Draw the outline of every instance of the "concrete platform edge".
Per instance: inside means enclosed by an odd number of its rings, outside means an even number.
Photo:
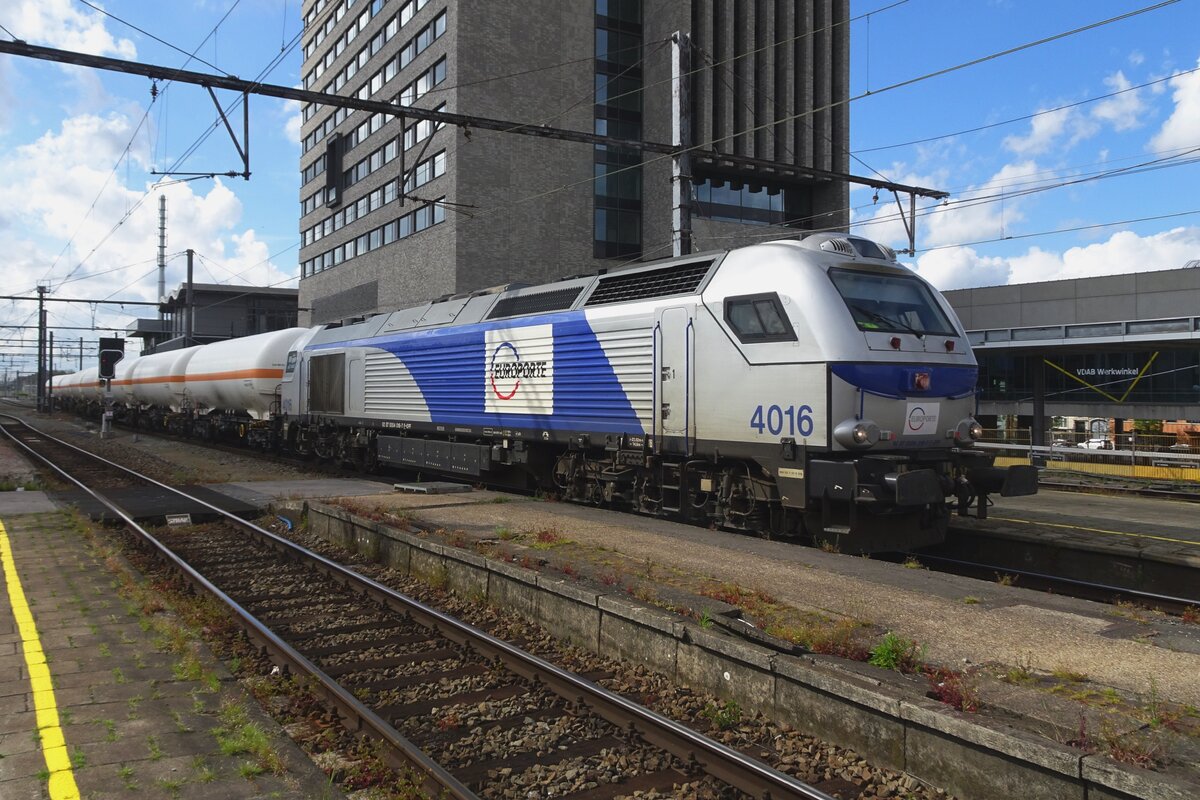
[[[562,638],[595,651],[648,666],[694,688],[703,689],[809,733],[850,748],[884,766],[902,770],[971,800],[1025,798],[1144,798],[1148,800],[1178,800],[1200,796],[1200,786],[1167,775],[1130,768],[983,718],[961,713],[888,680],[883,670],[876,679],[865,664],[862,675],[848,672],[840,660],[815,655],[791,656],[700,626],[621,594],[592,593],[511,564],[488,561],[472,552],[438,544],[323,503],[288,500],[275,508],[305,515],[312,534],[418,577],[440,576],[452,588],[464,587],[477,599],[523,613]]]

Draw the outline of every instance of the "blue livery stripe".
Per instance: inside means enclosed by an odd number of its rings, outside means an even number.
[[[609,433],[645,434],[645,430],[583,312],[576,311],[464,326],[416,331],[403,331],[375,337],[311,346],[309,351],[364,347],[390,352],[402,362],[416,382],[429,410],[433,422],[442,424]],[[487,332],[551,324],[553,332],[553,414],[487,412],[485,394],[487,383]]]
[[[884,364],[839,363],[830,365],[834,375],[853,386],[867,392],[886,397],[899,399],[909,397],[936,397],[957,398],[972,394],[976,387],[978,371],[976,366],[896,365]],[[924,391],[913,389],[916,373],[929,373],[929,389]]]

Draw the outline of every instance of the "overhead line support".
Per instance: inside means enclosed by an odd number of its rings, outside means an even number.
[[[673,144],[598,135],[593,133],[422,108],[239,79],[234,77],[202,73],[38,46],[16,41],[0,41],[1,53],[203,86],[277,98],[431,121],[449,125],[589,144],[636,150],[674,156],[680,153],[681,148]],[[750,169],[817,180],[842,180],[879,189],[939,199],[948,197],[947,192],[799,165],[788,164],[701,149],[699,145],[684,148],[693,158]]]

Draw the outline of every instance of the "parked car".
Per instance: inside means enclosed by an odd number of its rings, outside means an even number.
[[[1112,441],[1106,438],[1090,438],[1079,443],[1079,448],[1099,450],[1110,450],[1115,449]]]

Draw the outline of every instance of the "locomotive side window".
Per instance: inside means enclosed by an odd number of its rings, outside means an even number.
[[[927,286],[914,276],[889,275],[830,268],[829,275],[860,330],[898,333],[902,332],[918,334],[955,335],[955,328],[936,302]]]
[[[744,343],[795,341],[797,337],[789,322],[776,292],[726,298],[724,312],[725,319],[740,341]]]
[[[288,353],[284,374],[289,376],[293,374],[295,370],[298,358],[298,351],[292,351]]]

